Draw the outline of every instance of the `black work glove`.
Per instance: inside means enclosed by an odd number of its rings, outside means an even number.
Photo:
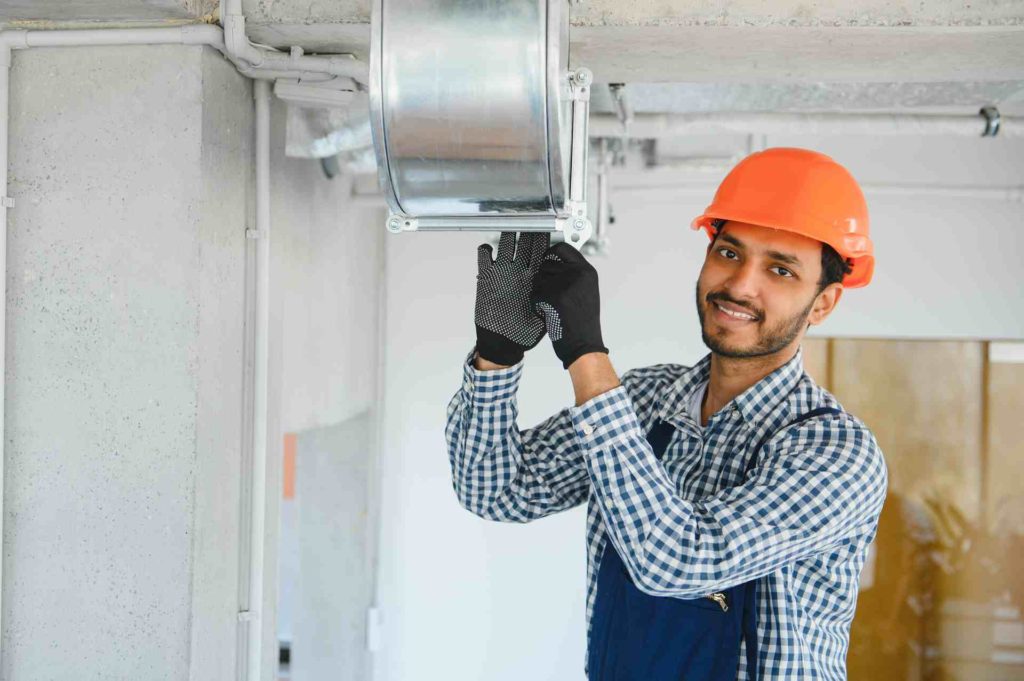
[[[556,354],[566,370],[581,355],[591,352],[610,352],[603,344],[600,326],[600,306],[597,270],[576,249],[564,241],[549,248],[545,254],[535,281],[532,299],[536,312],[544,316],[548,335],[551,339]]]
[[[525,351],[536,346],[544,335],[544,321],[535,313],[530,300],[534,279],[550,240],[550,232],[521,232],[516,249],[516,232],[501,232],[496,259],[492,262],[492,248],[489,243],[478,246],[478,269],[475,311],[475,319],[477,338],[476,350],[480,357],[497,364],[514,365],[524,358]]]

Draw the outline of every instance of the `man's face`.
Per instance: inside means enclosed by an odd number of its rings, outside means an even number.
[[[696,301],[704,342],[713,352],[726,357],[760,357],[778,352],[801,340],[808,323],[819,324],[835,305],[842,290],[839,285],[830,285],[819,297],[818,284],[821,274],[821,243],[794,233],[729,220],[709,248],[697,282]]]

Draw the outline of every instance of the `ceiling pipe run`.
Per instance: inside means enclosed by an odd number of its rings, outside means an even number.
[[[306,55],[300,47],[294,46],[286,53],[250,42],[245,31],[245,18],[242,12],[242,0],[225,0],[221,20],[223,27],[223,38],[227,53],[233,61],[238,60],[257,72],[262,70],[284,72],[304,72],[346,77],[351,78],[365,87],[368,80],[368,66],[351,55]]]
[[[980,199],[1024,203],[1024,186],[987,187],[983,186],[966,186],[927,184],[905,184],[870,183],[860,185],[868,198],[887,196]],[[673,183],[665,181],[648,184],[633,184],[614,188],[610,193],[615,196],[622,195],[660,193],[670,195],[694,195],[703,196],[710,200],[719,185],[702,182],[688,182],[684,180]],[[363,203],[371,203],[359,195]]]
[[[633,114],[633,120],[623,126],[618,116],[610,114],[592,114],[589,131],[590,137],[613,137],[656,138],[719,134],[726,132],[746,134],[853,135],[919,135],[1024,137],[1024,128],[1019,117],[1000,117],[995,113],[995,126],[991,106],[988,114],[964,115],[891,114],[773,113],[747,113]]]

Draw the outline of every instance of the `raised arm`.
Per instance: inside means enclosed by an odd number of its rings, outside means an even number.
[[[480,517],[505,522],[527,522],[577,505],[588,499],[589,481],[567,408],[532,428],[518,429],[516,394],[523,367],[522,361],[509,367],[490,370],[476,369],[472,351],[464,363],[462,386],[448,403],[446,434],[454,490],[462,506]]]

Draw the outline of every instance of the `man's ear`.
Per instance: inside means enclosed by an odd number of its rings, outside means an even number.
[[[843,293],[844,289],[841,283],[836,282],[829,285],[817,295],[810,314],[807,321],[809,325],[817,325],[823,322],[831,313],[835,308]]]

